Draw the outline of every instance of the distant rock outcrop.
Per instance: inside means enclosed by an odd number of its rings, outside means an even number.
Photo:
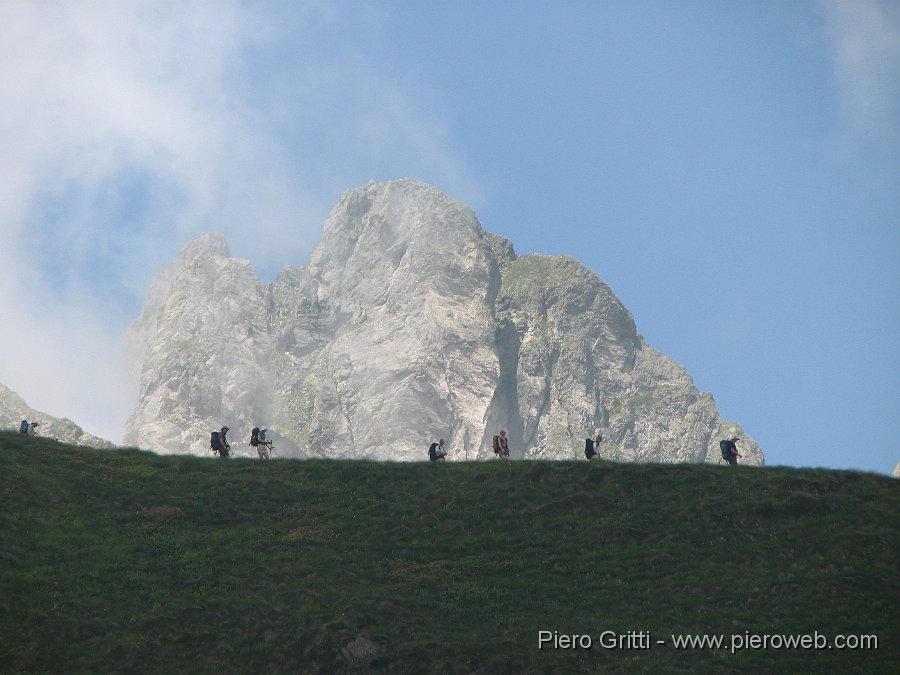
[[[898,462],[898,463],[895,467],[892,474],[894,478],[900,478],[900,462]]]
[[[684,369],[647,345],[636,331],[633,317],[598,276],[570,257],[517,256],[510,242],[483,230],[471,209],[426,184],[401,179],[384,184],[375,182],[346,193],[327,221],[321,243],[303,268],[282,270],[274,284],[262,285],[246,260],[232,259],[221,235],[204,235],[187,246],[172,266],[160,274],[129,337],[137,401],[125,441],[162,452],[207,452],[209,431],[228,424],[237,453],[247,453],[246,439],[252,426],[268,424],[282,455],[420,461],[432,439],[446,437],[450,460],[492,458],[491,437],[502,426],[508,427],[513,458],[583,459],[584,438],[599,430],[607,437],[600,454],[619,461],[719,461],[718,438],[740,434],[745,464],[763,464],[762,452],[738,425],[721,420],[711,395],[698,392]]]
[[[0,384],[0,429],[18,430],[21,420],[38,421],[37,435],[54,439],[64,443],[106,449],[110,449],[116,447],[113,443],[88,433],[72,421],[64,418],[56,418],[31,408],[20,396],[4,385]]]

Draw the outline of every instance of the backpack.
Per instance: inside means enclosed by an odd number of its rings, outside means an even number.
[[[251,437],[249,445],[255,447],[259,446],[260,440],[259,438],[260,430],[258,427],[254,427],[251,433]]]
[[[595,453],[594,450],[594,442],[590,439],[586,439],[585,444],[585,450],[584,452],[587,459],[590,460]]]
[[[728,460],[731,455],[731,441],[727,440],[720,440],[720,448],[723,459]]]
[[[437,461],[436,448],[438,447],[438,443],[432,443],[429,449],[428,453],[430,461]]]
[[[28,435],[29,424],[27,420],[22,420],[22,421],[19,428],[19,433]]]
[[[216,431],[212,431],[210,439],[210,446],[213,451],[219,451],[221,445],[220,436],[220,432]]]
[[[494,453],[499,455],[501,451],[500,446],[499,436],[494,434],[492,442],[493,448]]]

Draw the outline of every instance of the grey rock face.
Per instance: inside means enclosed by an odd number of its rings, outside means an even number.
[[[898,463],[895,467],[892,474],[894,478],[900,478],[900,462],[898,462]]]
[[[72,421],[65,418],[57,418],[31,408],[20,396],[4,385],[0,384],[0,429],[18,430],[20,423],[23,419],[31,422],[36,421],[40,424],[37,428],[36,435],[54,439],[68,444],[92,447],[103,449],[110,449],[117,447],[111,442],[88,433]]]
[[[409,180],[382,185],[374,183],[346,195],[326,223],[324,239],[303,270],[283,273],[275,284],[273,328],[278,349],[274,418],[280,430],[289,425],[294,441],[318,455],[383,459],[420,459],[432,436],[443,435],[459,456],[476,457],[483,442],[485,418],[498,373],[494,342],[493,304],[499,287],[499,271],[487,238],[469,209],[433,189]]]
[[[230,258],[222,237],[208,234],[191,243],[154,284],[147,306],[129,334],[138,403],[128,426],[126,441],[165,452],[207,452],[209,431],[227,423],[238,453],[247,453],[245,438],[253,426],[268,425],[284,455],[421,461],[431,440],[446,437],[450,460],[492,458],[491,436],[506,425],[514,458],[583,458],[584,438],[599,429],[608,437],[601,454],[624,461],[718,461],[718,437],[742,432],[720,419],[711,396],[700,394],[682,368],[648,346],[635,330],[634,320],[603,281],[576,261],[565,257],[517,256],[509,241],[483,231],[471,209],[433,188],[409,179],[382,184],[374,182],[345,194],[326,222],[322,241],[303,268],[283,270],[274,284],[262,286],[247,262]],[[762,463],[762,453],[749,438],[742,447],[745,463]]]
[[[606,438],[600,455],[622,461],[692,462],[721,461],[718,440],[738,434],[744,463],[762,464],[762,456],[756,444],[735,425],[721,421],[711,395],[701,395],[682,367],[647,345],[636,330],[633,318],[607,285],[573,258],[530,255],[515,259],[505,267],[497,309],[498,328],[497,341],[501,367],[499,406],[494,417],[508,420],[511,439],[520,439],[519,455],[528,458],[574,459],[583,456],[584,438],[598,430]]]
[[[267,415],[271,407],[271,375],[272,341],[269,333],[267,296],[248,261],[232,259],[222,235],[203,235],[184,249],[173,266],[163,272],[154,282],[147,306],[130,330],[127,348],[129,363],[141,364],[131,372],[139,393],[138,403],[126,426],[125,444],[150,448],[163,453],[189,452],[199,454],[209,452],[209,432],[228,425],[236,431]],[[247,445],[239,441],[234,443],[236,453]]]

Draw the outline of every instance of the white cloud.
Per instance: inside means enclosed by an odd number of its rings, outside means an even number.
[[[49,414],[69,416],[99,433],[116,438],[127,411],[118,376],[118,354],[125,311],[116,300],[121,285],[139,286],[162,262],[155,253],[190,230],[187,215],[212,217],[208,202],[227,180],[225,140],[236,128],[230,115],[218,113],[227,84],[223,81],[224,65],[234,56],[238,6],[223,3],[180,15],[162,15],[157,6],[108,2],[68,3],[6,2],[0,8],[0,143],[5,148],[0,164],[0,235],[5,242],[1,260],[3,297],[13,299],[0,308],[3,326],[18,326],[0,339],[4,355],[0,379]],[[127,223],[130,208],[112,206],[129,198],[121,179],[131,171],[168,194],[159,201],[181,201],[188,211],[153,205]],[[246,134],[236,133],[238,144],[250,144]],[[154,222],[159,216],[170,218],[169,222]],[[193,29],[202,24],[208,32]]]
[[[413,175],[433,181],[466,200],[476,196],[461,159],[451,150],[441,112],[422,107],[429,93],[410,91],[379,70],[378,55],[359,55],[352,44],[335,44],[342,17],[340,6],[326,1],[296,5],[252,4],[231,0],[164,3],[91,0],[76,3],[7,0],[0,4],[0,237],[0,292],[6,300],[0,307],[0,381],[49,414],[71,417],[92,432],[119,440],[130,405],[123,394],[116,357],[125,325],[136,315],[135,299],[142,296],[150,280],[190,238],[210,229],[225,232],[235,254],[249,257],[264,270],[302,262],[321,232],[322,219],[342,190],[370,179]]]
[[[889,0],[821,0],[820,4],[826,19],[826,28],[831,44],[842,105],[848,122],[855,132],[876,135],[897,133],[900,116],[900,4]]]

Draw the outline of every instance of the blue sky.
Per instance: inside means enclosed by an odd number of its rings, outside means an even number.
[[[900,5],[888,0],[672,2],[474,2],[34,2],[14,0],[0,4],[0,280],[4,303],[1,348],[0,381],[49,414],[69,417],[93,432],[119,441],[130,406],[118,358],[124,331],[140,310],[152,277],[193,237],[210,229],[225,232],[235,255],[250,258],[263,279],[306,260],[341,192],[372,180],[412,177],[431,183],[473,207],[485,228],[510,238],[518,251],[572,255],[600,275],[630,309],[646,341],[683,365],[701,390],[712,392],[724,417],[739,421],[760,444],[770,464],[891,471],[900,456],[893,440],[900,398]]]

